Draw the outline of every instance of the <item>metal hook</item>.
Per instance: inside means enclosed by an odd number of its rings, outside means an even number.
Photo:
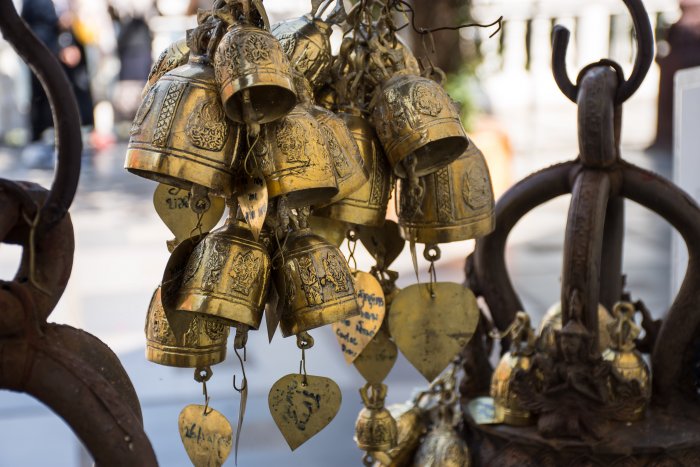
[[[236,380],[236,376],[234,373],[233,380],[233,386],[236,391],[240,393],[247,389],[247,379],[245,369],[244,359],[240,355],[237,348],[234,346],[234,351],[240,363],[243,377],[243,382],[240,388],[237,385]],[[245,354],[245,346],[244,349],[244,356]]]
[[[638,89],[645,77],[652,63],[654,52],[653,33],[649,17],[641,0],[623,0],[632,18],[635,32],[635,40],[637,44],[637,53],[632,73],[627,80],[621,80],[615,98],[615,103],[618,105],[626,101]],[[573,102],[577,102],[578,86],[581,76],[580,74],[576,85],[571,81],[566,70],[566,56],[570,33],[567,28],[557,25],[553,31],[552,58],[552,69],[555,81],[563,94]],[[614,62],[608,59],[599,61],[599,65],[610,65]]]

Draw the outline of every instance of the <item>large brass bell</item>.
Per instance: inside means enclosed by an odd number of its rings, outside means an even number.
[[[189,368],[194,368],[212,366],[225,360],[227,339],[229,332],[229,328],[220,322],[208,319],[196,317],[189,321],[189,325],[182,337],[178,339],[170,326],[161,301],[161,288],[159,287],[153,294],[148,310],[145,327],[146,341],[146,358],[150,361],[162,365]]]
[[[289,20],[273,25],[271,32],[279,41],[293,68],[302,73],[309,81],[313,88],[317,89],[326,82],[330,71],[332,58],[330,39],[332,31],[331,26],[320,19],[304,16],[297,19]]]
[[[370,453],[377,452],[386,452],[395,447],[397,443],[397,423],[391,414],[384,406],[387,389],[386,385],[382,384],[372,385],[368,383],[359,391],[365,406],[360,412],[356,421],[354,439],[359,449]]]
[[[465,133],[456,107],[444,89],[436,81],[412,75],[400,74],[388,80],[383,86],[372,116],[379,137],[395,174],[402,178],[407,178],[412,170],[419,177],[436,171],[458,158],[467,149],[469,142]],[[409,156],[415,160],[410,161]]]
[[[432,174],[423,177],[420,182],[424,190],[421,202],[412,198],[407,180],[399,180],[400,201],[399,206],[399,224],[403,238],[421,243],[432,244],[446,243],[482,237],[490,233],[495,227],[495,202],[488,168],[484,156],[474,144],[470,143],[468,150],[454,162]]]
[[[252,233],[244,222],[236,221],[233,208],[225,226],[208,234],[197,246],[189,257],[177,298],[176,309],[182,312],[190,312],[198,315],[220,320],[230,326],[241,324],[257,330],[262,318],[270,275],[270,258],[265,247],[254,240]]]
[[[145,97],[152,86],[166,73],[178,67],[188,63],[190,51],[186,37],[174,42],[164,50],[163,50],[152,66],[148,76],[146,85],[143,92],[142,97]]]
[[[306,206],[329,199],[339,193],[326,138],[319,124],[302,105],[298,105],[289,114],[277,121],[261,127],[260,140],[253,146],[253,153],[267,184],[269,198],[286,196],[288,206],[292,208]]]
[[[557,346],[556,341],[556,331],[562,330],[562,312],[561,303],[559,302],[550,307],[545,314],[537,331],[538,339],[538,346],[540,350],[547,352],[553,355],[556,351]],[[607,309],[600,303],[598,309],[599,347],[599,351],[603,352],[610,347],[611,341],[608,326],[614,321]]]
[[[248,124],[253,123],[264,124],[280,119],[294,108],[296,100],[290,64],[278,40],[267,31],[248,24],[236,24],[231,26],[218,45],[214,60],[217,81],[219,85],[221,98],[227,116],[233,121]]]
[[[290,336],[357,315],[360,309],[356,294],[351,272],[341,252],[322,238],[312,233],[307,229],[302,229],[289,234],[278,257],[282,259],[282,263],[274,266],[273,275],[280,298],[281,318],[280,327],[284,337]]]
[[[213,193],[229,196],[232,190],[232,165],[239,151],[240,139],[240,128],[229,123],[219,101],[213,70],[204,56],[190,54],[189,63],[167,73],[148,91],[137,112],[132,128],[124,167],[133,173],[159,182],[189,190],[193,183],[209,188]]]
[[[379,226],[383,225],[393,184],[391,171],[372,126],[356,111],[349,111],[338,114],[346,124],[357,144],[364,162],[365,167],[369,174],[369,180],[356,191],[342,200],[314,211],[315,215],[358,225]]]

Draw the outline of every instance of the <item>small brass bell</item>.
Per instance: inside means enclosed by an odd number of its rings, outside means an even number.
[[[189,58],[190,50],[186,39],[182,38],[169,46],[163,50],[152,66],[148,76],[146,85],[142,94],[142,98],[145,98],[150,89],[163,75],[172,70],[189,62]]]
[[[603,352],[602,358],[610,363],[617,374],[622,380],[629,382],[635,381],[638,385],[642,396],[638,401],[638,405],[631,410],[627,410],[623,417],[618,417],[623,421],[633,422],[643,419],[645,411],[651,396],[651,378],[650,369],[640,353],[636,350],[635,341],[641,331],[634,321],[635,308],[630,302],[622,302],[615,305],[613,309],[614,320],[606,326],[611,338],[610,347]]]
[[[415,157],[413,171],[420,177],[434,172],[452,162],[465,152],[469,143],[456,108],[444,89],[436,81],[412,75],[399,74],[386,81],[381,90],[379,99],[372,116],[379,138],[385,150],[395,175],[402,178],[408,177],[410,170],[406,168],[409,156]]]
[[[266,180],[269,198],[286,196],[288,206],[293,208],[307,206],[329,199],[338,194],[338,188],[326,138],[319,124],[302,105],[297,105],[289,114],[275,122],[265,125],[261,128],[260,139],[252,148],[260,169]]]
[[[153,294],[148,310],[145,328],[146,340],[146,358],[150,361],[161,365],[188,368],[195,368],[211,366],[224,361],[226,354],[226,346],[230,328],[217,321],[196,317],[190,321],[187,329],[181,339],[176,338],[175,334],[171,328],[165,313],[161,300],[161,288],[159,287]]]
[[[289,20],[273,25],[271,32],[279,41],[292,67],[303,74],[309,81],[313,88],[317,89],[326,82],[330,71],[332,58],[330,39],[332,31],[331,26],[320,19],[304,16],[297,19]]]
[[[359,449],[369,453],[378,452],[386,452],[395,447],[397,443],[397,423],[391,414],[384,406],[387,389],[386,385],[382,384],[372,385],[368,383],[359,391],[365,406],[360,412],[356,421],[354,439]]]
[[[454,162],[432,174],[422,177],[421,182],[424,189],[422,203],[413,200],[406,180],[399,180],[400,201],[398,214],[402,237],[420,243],[433,244],[446,243],[482,237],[490,233],[495,227],[495,202],[488,168],[482,152],[471,142],[467,151]]]
[[[132,128],[127,151],[125,166],[129,171],[146,178],[188,190],[195,184],[209,188],[214,194],[229,196],[232,190],[232,165],[240,149],[240,127],[231,125],[227,119],[220,104],[213,70],[204,56],[190,54],[189,63],[167,73],[148,91],[137,112]]]
[[[525,312],[518,312],[506,335],[510,335],[511,341],[510,351],[504,354],[494,372],[492,376],[490,395],[494,400],[496,419],[501,420],[507,425],[524,426],[532,424],[534,420],[531,413],[520,406],[520,402],[512,386],[513,379],[519,370],[527,371],[531,365],[531,360],[535,350],[535,337],[534,332],[530,326],[530,318]]]
[[[550,307],[543,317],[537,333],[538,337],[538,348],[553,355],[556,351],[557,346],[556,341],[556,331],[562,330],[562,309],[560,303],[556,303]],[[611,341],[608,326],[614,321],[607,309],[600,303],[598,307],[599,339],[599,351],[603,352],[610,347]]]
[[[344,257],[338,249],[319,236],[312,234],[309,229],[303,229],[290,233],[283,246],[280,256],[284,261],[272,271],[280,298],[281,317],[280,328],[284,337],[290,336],[357,315],[360,309],[355,290],[351,272]]]
[[[345,122],[358,146],[366,168],[369,174],[369,180],[356,191],[342,200],[314,211],[315,215],[358,225],[379,226],[383,225],[393,184],[391,172],[373,128],[357,111],[348,111],[338,114]]]
[[[296,100],[290,64],[278,40],[270,33],[253,25],[243,24],[236,24],[231,26],[218,45],[215,56],[214,65],[222,102],[227,116],[235,122],[248,124],[253,123],[263,124],[275,121],[288,114],[295,106]]]
[[[374,467],[398,467],[410,465],[422,438],[426,431],[426,427],[419,410],[412,404],[395,404],[388,407],[388,410],[396,421],[397,427],[397,443],[395,447],[391,449],[386,453],[377,452],[373,453],[373,457],[377,460]]]
[[[196,247],[189,258],[182,279],[182,284],[178,293],[176,309],[183,312],[190,312],[198,315],[220,320],[231,327],[241,323],[257,330],[262,318],[270,275],[270,259],[264,246],[254,240],[252,233],[244,222],[236,221],[233,208],[225,226],[208,234]]]
[[[417,467],[469,467],[471,464],[471,457],[469,449],[465,441],[456,433],[454,428],[450,422],[443,419],[432,428],[425,437],[417,451],[414,460],[413,465]]]

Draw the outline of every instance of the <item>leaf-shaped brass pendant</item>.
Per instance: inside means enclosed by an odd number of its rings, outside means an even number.
[[[389,316],[389,329],[399,349],[414,367],[429,381],[434,380],[449,364],[456,355],[470,340],[477,326],[479,318],[479,311],[475,296],[468,288],[456,283],[434,283],[431,294],[431,284],[416,284],[404,289],[394,298]]]
[[[240,184],[238,190],[239,194],[237,198],[242,213],[251,230],[256,241],[258,240],[268,211],[268,191],[266,182],[260,170],[256,168],[252,172],[250,176],[246,176],[240,180]]]
[[[332,328],[347,362],[352,363],[363,351],[378,332],[384,320],[386,309],[384,294],[381,285],[373,275],[363,272],[353,272],[355,288],[360,306],[360,314],[356,316],[339,321],[333,324]]]
[[[291,449],[294,450],[319,432],[331,422],[339,410],[341,402],[341,394],[340,389],[334,381],[328,378],[316,376],[296,374],[291,374],[283,377],[274,384],[269,393],[268,400],[270,411],[275,422]]]
[[[199,233],[197,228],[198,216],[189,206],[190,192],[161,183],[155,190],[153,201],[157,213],[165,224],[176,237],[176,243],[180,243],[195,233]],[[201,227],[202,233],[206,233],[215,227],[223,215],[225,208],[224,198],[210,196],[211,207],[201,216]]]
[[[199,467],[221,467],[231,453],[233,429],[228,420],[218,411],[208,408],[205,415],[205,407],[201,405],[188,405],[181,412],[179,418],[179,432],[186,451],[194,466]]]
[[[383,382],[393,367],[397,359],[398,351],[396,344],[390,338],[387,331],[382,327],[379,331],[362,352],[353,362],[354,366],[367,382],[371,384],[378,384]]]

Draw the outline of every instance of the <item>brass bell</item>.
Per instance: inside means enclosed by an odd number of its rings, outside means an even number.
[[[395,404],[388,407],[388,410],[396,421],[397,427],[397,445],[386,453],[378,452],[373,453],[373,456],[376,460],[374,467],[398,467],[410,465],[413,458],[422,438],[426,431],[426,427],[421,415],[420,410],[416,408],[414,404]]]
[[[145,327],[146,341],[146,358],[150,361],[161,365],[188,368],[194,368],[212,366],[225,360],[226,354],[226,347],[229,331],[228,327],[217,321],[195,317],[191,320],[182,338],[178,339],[170,326],[161,301],[161,288],[159,287],[153,294],[148,310]]]
[[[275,121],[288,114],[295,106],[296,100],[290,64],[278,40],[267,31],[249,24],[236,24],[231,26],[218,45],[215,56],[214,65],[222,102],[227,116],[235,122],[248,124],[253,123],[263,124]]]
[[[495,202],[488,168],[482,152],[470,141],[469,149],[455,161],[434,173],[421,178],[420,183],[424,189],[422,202],[413,201],[406,179],[399,181],[399,224],[403,238],[421,243],[432,244],[446,243],[482,237],[490,233],[495,227]]]
[[[232,165],[239,151],[241,139],[240,127],[231,125],[227,119],[220,104],[213,69],[204,56],[190,54],[189,63],[165,74],[148,92],[137,112],[132,128],[127,151],[125,166],[129,171],[146,178],[188,190],[195,184],[209,188],[214,194],[229,196],[232,191]]]
[[[254,240],[252,233],[245,223],[237,220],[232,209],[224,227],[209,233],[197,246],[189,257],[183,276],[176,303],[176,309],[181,312],[190,312],[198,315],[220,320],[230,326],[242,324],[257,330],[262,318],[270,275],[270,258],[265,247]]]
[[[443,419],[433,427],[423,439],[413,461],[413,466],[428,467],[469,467],[471,464],[471,457],[469,449],[466,443],[455,431],[451,423]]]
[[[308,206],[337,195],[338,189],[330,154],[325,137],[319,124],[302,105],[297,105],[289,114],[275,122],[262,126],[259,141],[253,145],[253,151],[260,169],[266,180],[269,198],[286,196],[288,206],[293,208]]]
[[[279,255],[283,262],[273,270],[273,275],[280,298],[281,317],[280,328],[284,337],[290,336],[357,315],[360,310],[351,273],[346,261],[341,252],[335,247],[322,238],[314,234],[308,229],[301,229],[288,235]]]
[[[606,325],[611,339],[610,347],[603,352],[602,358],[610,363],[617,374],[622,380],[629,382],[635,381],[638,385],[642,396],[638,401],[637,406],[627,411],[618,418],[622,421],[632,422],[643,419],[645,411],[651,397],[651,376],[649,367],[635,346],[635,339],[640,335],[640,330],[634,321],[635,308],[630,302],[620,302],[613,307],[614,320]]]
[[[356,421],[354,439],[359,449],[370,453],[377,452],[386,452],[395,447],[397,443],[397,423],[391,414],[384,406],[387,389],[386,385],[382,384],[372,385],[368,383],[359,391],[365,406],[360,412]]]
[[[534,420],[531,413],[527,410],[521,407],[519,399],[512,386],[513,379],[519,370],[528,371],[532,363],[532,357],[535,351],[535,339],[534,332],[530,326],[530,317],[523,312],[518,312],[506,335],[510,335],[511,341],[510,351],[504,354],[494,372],[491,379],[490,396],[494,399],[495,411],[495,418],[509,425],[520,426],[526,426],[532,424]]]
[[[385,150],[395,175],[402,178],[408,177],[411,170],[419,177],[432,173],[452,162],[465,152],[469,144],[456,107],[441,85],[432,80],[414,75],[399,74],[386,81],[381,89],[378,101],[372,116],[379,138]]]
[[[327,80],[330,71],[332,58],[330,39],[332,30],[329,24],[317,18],[311,18],[307,15],[297,19],[289,20],[273,25],[271,32],[279,41],[292,67],[303,74],[307,78],[314,89],[321,87]]]
[[[393,181],[391,171],[372,126],[361,115],[358,111],[350,110],[339,114],[340,118],[344,120],[358,146],[366,168],[369,174],[369,180],[356,191],[342,200],[314,211],[315,215],[358,225],[379,226],[383,225],[391,192],[393,188]]]
[[[152,66],[148,76],[146,85],[142,94],[142,98],[145,98],[150,89],[163,75],[172,70],[189,62],[189,58],[190,50],[186,38],[174,42],[164,50],[163,50]]]
[[[331,158],[338,189],[338,193],[330,199],[325,199],[315,205],[322,206],[334,203],[352,194],[368,181],[369,177],[357,144],[345,122],[334,113],[313,103],[313,97],[308,80],[298,72],[295,76],[295,84],[298,98],[300,103],[317,121],[320,129],[324,136]]]
[[[557,346],[556,341],[556,331],[562,330],[562,309],[560,303],[556,303],[550,307],[543,317],[537,332],[538,338],[538,346],[540,350],[547,352],[553,355],[556,351]],[[611,315],[603,305],[599,304],[598,309],[599,347],[599,351],[603,352],[610,347],[611,342],[608,327],[613,321]]]

